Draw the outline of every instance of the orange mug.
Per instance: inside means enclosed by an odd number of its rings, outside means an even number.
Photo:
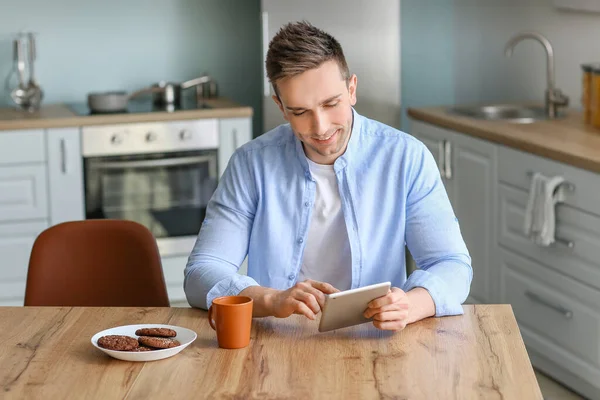
[[[253,304],[253,299],[246,296],[225,296],[214,299],[212,304],[208,311],[208,318],[210,325],[216,332],[219,347],[229,349],[236,349],[248,346],[250,338]]]

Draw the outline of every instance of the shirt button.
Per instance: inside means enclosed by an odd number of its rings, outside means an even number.
[[[308,201],[304,203],[305,207],[309,207],[310,205],[310,201],[309,203]]]
[[[294,280],[295,276],[292,274],[290,275],[288,276],[290,277],[288,277],[290,281]]]
[[[298,239],[298,243],[301,244],[304,242],[303,238],[299,238],[301,239]]]

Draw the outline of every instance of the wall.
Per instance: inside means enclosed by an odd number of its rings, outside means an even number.
[[[546,84],[546,57],[542,46],[538,42],[526,41],[518,44],[511,59],[504,56],[504,44],[515,34],[524,30],[535,30],[545,35],[553,45],[555,55],[556,85],[570,97],[571,106],[579,109],[581,92],[581,63],[600,60],[600,14],[564,11],[554,8],[552,0],[402,0],[402,42],[403,106],[408,107],[413,106],[499,102],[536,101],[542,103]]]
[[[363,115],[395,127],[399,127],[400,117],[400,0],[301,0],[302,7],[298,7],[298,0],[262,0],[263,10],[268,13],[268,42],[272,39],[282,26],[292,21],[305,20],[334,36],[341,44],[351,73],[356,74],[358,79],[356,110]],[[265,123],[265,131],[285,122],[279,110],[269,95],[264,99]]]
[[[254,129],[256,133],[262,125],[261,79],[262,75],[261,48],[260,0],[143,0],[82,2],[73,0],[22,0],[18,2],[0,0],[0,107],[11,104],[3,83],[12,66],[12,36],[20,30],[32,30],[39,33],[37,70],[39,82],[45,93],[44,103],[85,101],[89,91],[118,90],[132,91],[162,80],[181,81],[193,78],[207,72],[218,81],[221,95],[253,107],[255,112]]]

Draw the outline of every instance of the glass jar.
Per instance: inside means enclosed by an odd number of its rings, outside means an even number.
[[[592,99],[591,96],[593,65],[591,64],[581,64],[582,72],[582,88],[581,103],[583,108],[584,120],[586,124],[590,124],[592,115],[591,104]]]
[[[591,125],[597,128],[600,128],[600,65],[596,65],[592,67],[591,76],[591,84],[587,95],[589,98],[589,116]]]

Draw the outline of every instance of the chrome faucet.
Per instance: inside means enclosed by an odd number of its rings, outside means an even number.
[[[545,95],[545,104],[547,116],[550,118],[555,118],[558,113],[558,107],[569,105],[569,98],[563,94],[561,90],[555,87],[554,62],[554,56],[552,46],[548,39],[539,33],[530,31],[526,31],[518,34],[509,40],[505,47],[505,55],[511,58],[514,47],[521,41],[525,39],[532,39],[537,41],[542,44],[546,52],[547,58],[547,89]]]

